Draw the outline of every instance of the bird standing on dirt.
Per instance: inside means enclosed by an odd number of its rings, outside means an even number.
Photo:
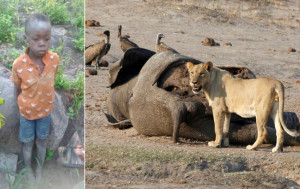
[[[102,33],[104,34],[100,33],[95,36],[101,37],[105,37],[106,38],[106,42],[103,40],[97,43],[91,45],[85,48],[85,62],[86,66],[90,66],[91,64],[95,64],[97,69],[97,67],[99,67],[98,63],[99,64],[102,57],[107,54],[110,49],[111,44],[109,43],[110,37],[110,32],[107,30]]]
[[[122,36],[121,34],[122,30],[122,25],[119,25],[118,28],[118,37],[120,42],[120,46],[123,52],[126,52],[128,49],[136,47],[140,47],[137,44],[129,40],[130,36],[126,35]]]
[[[156,46],[155,47],[156,53],[163,52],[168,52],[180,54],[177,51],[170,47],[165,44],[166,43],[161,42],[161,38],[164,38],[165,37],[164,34],[159,33],[157,36]]]

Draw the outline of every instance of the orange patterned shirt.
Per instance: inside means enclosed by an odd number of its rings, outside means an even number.
[[[20,85],[21,93],[19,94],[17,102],[18,104],[20,115],[27,119],[32,120],[40,119],[45,117],[49,115],[52,111],[55,98],[54,87],[54,82],[55,74],[57,73],[59,64],[59,56],[55,53],[48,51],[42,59],[45,65],[43,72],[41,72],[39,66],[32,61],[28,55],[29,48],[27,48],[26,52],[15,60],[12,67],[12,72],[11,79],[13,83]]]

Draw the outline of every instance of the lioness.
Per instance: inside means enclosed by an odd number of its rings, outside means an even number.
[[[216,139],[208,143],[209,146],[216,147],[220,147],[223,138],[223,146],[229,146],[228,132],[231,113],[235,113],[245,118],[256,117],[257,131],[257,139],[253,145],[249,145],[245,148],[250,150],[255,149],[262,144],[267,134],[267,130],[266,128],[268,117],[270,114],[275,124],[277,139],[276,145],[272,150],[272,152],[279,152],[283,150],[283,143],[284,139],[281,125],[288,134],[295,137],[300,135],[300,133],[290,131],[286,126],[283,119],[284,97],[284,85],[279,81],[272,78],[242,79],[233,77],[229,72],[213,67],[212,61],[204,64],[199,64],[195,65],[188,61],[186,65],[189,72],[190,84],[194,93],[198,94],[202,89],[213,111]]]

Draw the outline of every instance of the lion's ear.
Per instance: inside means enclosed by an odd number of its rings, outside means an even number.
[[[210,61],[209,61],[205,63],[203,67],[205,69],[209,72],[210,72],[213,66],[213,63]]]
[[[191,62],[187,62],[186,67],[189,69],[187,70],[191,70],[193,68],[194,64]]]

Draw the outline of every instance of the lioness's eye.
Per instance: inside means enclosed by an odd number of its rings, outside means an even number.
[[[202,77],[205,75],[202,73],[199,75]]]
[[[195,73],[191,72],[192,75]]]

